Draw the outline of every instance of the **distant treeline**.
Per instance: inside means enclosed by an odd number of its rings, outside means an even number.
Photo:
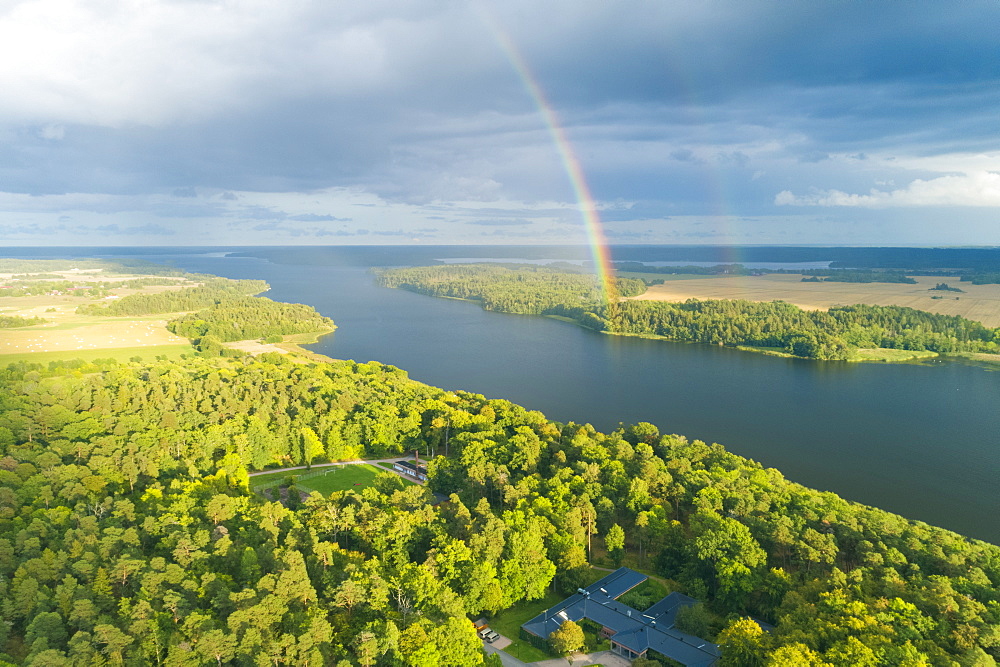
[[[127,280],[83,281],[68,280],[61,276],[52,274],[54,279],[47,279],[47,274],[24,274],[7,281],[0,291],[0,296],[35,296],[54,292],[65,293],[74,296],[97,298],[106,296],[110,290],[123,288],[140,289],[150,286],[176,285],[178,281],[168,278],[139,278]]]
[[[824,282],[869,283],[895,283],[916,284],[916,280],[898,271],[863,271],[818,269],[799,271],[804,275],[811,276],[811,278],[803,278],[803,282]]]
[[[25,259],[9,258],[0,258],[0,273],[22,274],[77,270],[84,271],[102,270],[109,273],[172,276],[180,276],[187,275],[184,271],[171,267],[161,265],[138,259],[99,260],[86,258],[82,259]]]
[[[681,303],[627,300],[608,305],[598,302],[592,293],[589,301],[566,287],[569,280],[582,278],[549,272],[499,270],[485,266],[456,267],[452,266],[386,270],[380,274],[380,283],[430,294],[484,299],[482,292],[488,292],[490,309],[505,312],[556,315],[572,318],[583,326],[608,333],[658,336],[671,340],[722,345],[778,348],[796,356],[832,360],[851,360],[858,348],[887,348],[932,351],[943,354],[963,352],[997,352],[1000,332],[966,318],[936,314],[904,307],[856,305],[832,308],[828,311],[808,311],[781,301],[763,303],[739,300],[691,300]]]
[[[4,315],[0,315],[0,328],[14,328],[37,325],[47,322],[46,319],[39,317],[28,317]]]
[[[223,278],[213,278],[205,281],[203,285],[152,294],[135,294],[120,299],[103,306],[92,304],[81,306],[77,309],[78,313],[90,315],[129,316],[194,311],[211,306],[226,298],[256,294],[268,289],[267,282],[260,280],[231,280]]]
[[[637,262],[615,262],[615,268],[619,271],[634,273],[677,275],[734,275],[745,276],[775,273],[784,274],[799,274],[811,277],[804,278],[802,282],[819,282],[823,281],[859,283],[883,282],[888,283],[917,283],[914,279],[906,276],[903,271],[886,271],[834,269],[788,269],[748,268],[741,264],[720,264],[712,266],[650,266]]]
[[[399,288],[434,296],[480,300],[485,310],[521,314],[563,314],[567,308],[589,307],[601,303],[605,298],[600,284],[593,275],[561,272],[547,267],[524,267],[516,268],[484,264],[408,268],[385,270],[377,273],[377,281],[381,286]],[[635,296],[643,293],[646,288],[642,280],[618,278],[615,283],[619,296]]]
[[[0,296],[14,297],[43,295],[54,291],[63,292],[68,291],[76,287],[76,283],[66,280],[22,280],[14,281],[6,281],[0,290]],[[84,290],[79,290],[81,295],[92,296],[103,296],[102,288],[89,286]]]
[[[980,285],[987,284],[1000,284],[1000,272],[996,272],[992,273],[975,273],[961,276],[961,281],[972,282],[970,283]]]
[[[720,264],[708,267],[691,265],[679,266],[650,266],[637,262],[614,262],[615,270],[623,272],[675,275],[753,275],[771,272],[763,269],[749,269],[741,264]]]

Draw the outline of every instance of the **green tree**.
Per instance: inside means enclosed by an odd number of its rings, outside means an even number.
[[[583,647],[585,640],[584,632],[580,625],[571,620],[566,620],[561,624],[559,628],[550,633],[548,640],[551,647],[554,652],[561,656],[567,656],[579,650]]]
[[[620,566],[624,556],[624,550],[625,538],[624,531],[619,524],[613,524],[609,529],[605,537],[605,544],[609,554],[616,567]]]
[[[740,618],[731,622],[719,635],[717,639],[722,655],[719,665],[738,667],[757,667],[763,665],[769,648],[766,635],[757,622],[749,618]]]

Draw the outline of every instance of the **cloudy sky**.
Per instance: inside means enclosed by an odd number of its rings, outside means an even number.
[[[686,243],[1000,245],[1000,4],[995,0],[947,2],[832,0],[731,1],[621,0],[5,0],[0,3],[0,245],[153,245],[542,243],[586,241],[584,223],[569,172],[526,75],[532,78],[555,114],[587,181],[611,243]]]

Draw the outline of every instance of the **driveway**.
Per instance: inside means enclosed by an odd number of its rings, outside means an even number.
[[[550,659],[532,663],[526,663],[512,656],[501,649],[500,645],[507,646],[511,643],[509,639],[502,636],[492,644],[484,643],[484,648],[487,653],[494,653],[498,654],[504,667],[581,667],[589,665],[603,665],[607,667],[630,667],[632,662],[610,651],[602,651],[589,654],[574,653],[572,662],[565,658]]]

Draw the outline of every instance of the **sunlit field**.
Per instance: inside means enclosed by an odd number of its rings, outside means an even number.
[[[632,298],[639,300],[683,301],[690,298],[701,299],[743,299],[753,301],[783,300],[808,310],[827,309],[832,306],[859,304],[903,306],[946,315],[957,315],[994,327],[1000,326],[1000,285],[976,285],[953,278],[930,276],[914,276],[917,284],[876,283],[802,282],[802,276],[787,274],[767,274],[760,276],[734,276],[700,277],[683,280],[670,280],[661,285],[651,286],[645,294]],[[941,281],[964,292],[929,291]]]
[[[139,348],[141,356],[153,357],[160,354],[178,354],[177,350],[182,346],[188,351],[192,351],[186,339],[168,332],[164,326],[171,315],[117,317],[113,318],[77,314],[75,309],[84,304],[105,303],[109,300],[63,294],[48,294],[33,296],[0,296],[0,315],[44,318],[45,324],[0,330],[0,360],[13,361],[22,358],[35,361],[37,353],[59,353],[55,358],[97,358],[134,356],[133,348]],[[77,284],[85,285],[90,282],[133,279],[144,276],[112,275],[99,272],[80,274],[69,272],[55,272]],[[177,286],[148,286],[143,289],[113,288],[108,296],[119,298],[137,293],[155,293],[196,284],[185,280],[177,280]],[[96,356],[87,353],[94,350],[106,351]],[[174,349],[159,351],[160,346]],[[106,350],[119,350],[113,354]]]

